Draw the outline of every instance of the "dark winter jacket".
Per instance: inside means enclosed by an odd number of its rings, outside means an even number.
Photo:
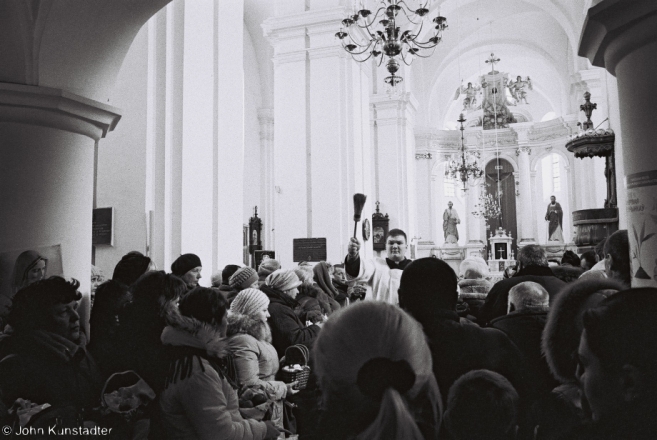
[[[79,408],[92,408],[98,406],[103,383],[98,369],[93,359],[83,347],[53,333],[41,331],[31,331],[23,333],[15,333],[8,337],[4,348],[8,354],[0,363],[0,388],[5,405],[9,408],[17,398],[27,399],[37,404],[49,403],[53,406],[73,405]]]
[[[538,397],[546,395],[559,384],[552,376],[546,361],[541,351],[541,336],[547,320],[547,312],[516,311],[495,319],[489,325],[504,332],[519,349],[525,362],[532,383],[531,390],[533,397]]]
[[[513,277],[499,281],[492,287],[478,313],[478,321],[481,325],[487,323],[500,316],[506,315],[508,307],[508,300],[509,290],[516,285],[526,281],[530,281],[535,282],[543,286],[547,291],[550,297],[550,304],[552,304],[559,291],[567,284],[555,277],[552,271],[549,267],[535,266],[529,266],[518,271]]]
[[[320,290],[313,287],[314,286],[301,285],[299,288],[299,292],[296,298],[297,305],[295,308],[295,312],[303,324],[307,321],[315,322],[319,322],[323,320],[323,314],[330,314],[330,306],[326,302],[318,300],[318,294],[323,294]]]
[[[285,350],[290,346],[297,344],[302,344],[311,349],[314,342],[320,330],[320,326],[314,325],[306,327],[294,312],[297,302],[283,293],[264,284],[260,289],[269,297],[270,301],[268,310],[270,314],[269,322],[272,332],[272,343],[280,357],[284,356]]]
[[[176,305],[169,303],[163,311],[149,309],[137,303],[128,303],[121,311],[119,315],[119,327],[118,332],[119,338],[124,344],[124,349],[121,354],[122,359],[118,362],[122,370],[133,370],[146,381],[156,393],[160,393],[167,370],[166,356],[160,338],[163,330],[167,324],[166,316],[171,310],[176,309]]]
[[[477,369],[488,369],[499,373],[507,377],[520,393],[525,389],[521,353],[504,333],[496,329],[484,329],[469,321],[460,319],[456,312],[445,310],[436,310],[432,315],[432,319],[424,319],[420,321],[428,340],[433,359],[433,369],[440,389],[445,403],[451,385],[462,375],[469,371]]]
[[[581,276],[584,271],[581,267],[576,267],[569,264],[564,264],[566,265],[556,266],[551,268],[551,269],[555,276],[566,283],[572,282],[576,280]]]

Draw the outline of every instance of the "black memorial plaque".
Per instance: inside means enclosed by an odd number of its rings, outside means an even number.
[[[315,262],[322,261],[326,261],[327,255],[327,249],[326,238],[304,238],[300,239],[293,239],[293,262],[310,261]]]
[[[113,245],[113,209],[111,206],[106,208],[99,208],[93,209],[92,222],[92,245]]]

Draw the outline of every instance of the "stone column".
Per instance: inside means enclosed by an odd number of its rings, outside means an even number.
[[[28,250],[59,245],[61,249],[61,271],[57,274],[75,278],[81,282],[80,290],[86,298],[89,294],[92,234],[94,151],[97,142],[117,125],[120,115],[117,108],[58,89],[5,83],[0,83],[0,176],[0,252],[13,254]],[[84,300],[80,310],[83,324],[88,318],[88,301]],[[11,260],[9,270],[3,275],[9,275],[14,266]],[[54,260],[51,267],[56,270]]]
[[[262,240],[264,248],[269,250],[273,249],[274,233],[275,229],[274,220],[274,205],[273,201],[275,192],[274,187],[274,120],[272,108],[262,108],[258,110],[258,117],[260,125],[261,171],[261,193],[260,197],[261,203],[260,215],[263,221],[263,235]]]
[[[345,15],[345,9],[341,7],[316,9],[313,4],[307,12],[302,2],[291,6],[297,13],[277,16],[267,20],[263,25],[266,34],[274,48],[274,148],[276,152],[273,160],[274,196],[273,211],[275,228],[273,241],[275,251],[283,266],[290,267],[293,262],[293,239],[298,238],[327,238],[327,259],[333,262],[344,260],[346,246],[354,231],[352,197],[354,193],[364,193],[369,197],[362,213],[362,219],[370,218],[376,198],[372,190],[372,178],[373,158],[368,126],[368,103],[369,79],[366,65],[357,63],[335,42],[334,35]],[[361,250],[363,256],[372,256],[371,239]],[[356,235],[362,242],[361,223]],[[285,9],[285,14],[291,13],[292,9]]]
[[[627,196],[626,206],[619,206],[619,210],[626,209],[628,229],[633,287],[648,286],[657,286],[657,207],[654,196],[657,189],[657,156],[654,151],[654,144],[657,137],[657,125],[654,120],[654,107],[657,100],[657,89],[653,83],[657,72],[657,3],[650,0],[643,0],[630,3],[604,0],[589,10],[583,31],[578,55],[588,57],[593,65],[605,68],[617,78],[621,127],[623,135],[623,147],[621,153],[623,157]],[[619,186],[619,192],[624,191],[623,186]]]
[[[401,97],[392,99],[386,95],[372,95],[371,104],[373,108],[373,117],[375,118],[377,166],[375,179],[382,211],[389,213],[390,217],[390,228],[400,228],[406,232],[409,237],[414,236],[416,227],[415,220],[415,150],[413,128],[417,102],[410,93],[403,93]]]
[[[467,212],[462,216],[466,218],[467,228],[467,240],[466,244],[467,250],[467,256],[476,256],[485,257],[485,236],[482,240],[483,222],[483,218],[479,217],[475,217],[472,213],[476,209],[474,205],[479,203],[479,199],[482,190],[482,186],[484,183],[483,179],[477,179],[472,185],[468,185],[467,202]]]
[[[522,217],[521,226],[518,243],[518,247],[536,243],[531,220],[531,213],[533,209],[532,201],[531,178],[530,161],[529,157],[531,150],[528,146],[520,144],[516,152],[517,157],[518,155],[519,176],[520,183],[519,188],[520,193],[519,198],[519,212]]]

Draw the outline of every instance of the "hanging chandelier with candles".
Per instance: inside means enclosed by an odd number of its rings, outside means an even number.
[[[446,165],[445,176],[452,179],[459,177],[463,184],[463,191],[467,191],[467,184],[470,179],[477,179],[482,177],[484,173],[477,162],[478,156],[477,152],[467,151],[464,144],[464,128],[463,124],[466,120],[461,112],[458,122],[460,123],[461,137],[461,142],[460,157],[450,159]]]
[[[403,0],[377,0],[376,4],[377,8],[375,12],[365,7],[363,0],[360,0],[360,9],[342,20],[342,27],[335,35],[341,42],[344,49],[358,62],[364,62],[371,58],[377,59],[379,67],[383,62],[384,57],[388,57],[386,67],[390,75],[383,81],[393,87],[404,80],[396,74],[400,67],[399,59],[407,65],[411,65],[415,56],[425,58],[430,57],[433,52],[425,55],[423,51],[435,48],[442,39],[442,32],[447,28],[446,19],[438,14],[428,25],[429,3],[433,0],[425,0],[415,11]],[[429,31],[425,41],[420,40],[425,24],[434,28]]]

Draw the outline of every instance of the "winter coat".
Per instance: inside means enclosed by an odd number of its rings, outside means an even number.
[[[72,405],[81,408],[92,408],[98,406],[103,385],[100,373],[95,362],[82,346],[78,345],[59,335],[43,331],[30,331],[26,332],[16,332],[3,341],[3,352],[7,354],[0,362],[0,388],[3,400],[7,407],[11,406],[17,398],[27,399],[38,404],[48,403],[54,406]]]
[[[283,427],[283,399],[287,394],[287,387],[284,382],[274,380],[279,368],[279,360],[275,349],[271,343],[271,331],[268,324],[245,315],[239,314],[233,314],[228,317],[228,345],[233,357],[237,373],[238,386],[263,385],[270,399],[274,400],[275,404],[273,408],[272,421],[278,427]]]
[[[299,288],[299,292],[295,300],[298,304],[295,308],[295,312],[301,321],[305,323],[307,321],[317,322],[323,320],[323,315],[327,315],[331,313],[331,307],[328,301],[326,294],[320,289],[313,286],[305,285],[301,285]]]
[[[233,303],[232,302],[239,292],[240,291],[231,287],[227,284],[221,284],[218,289],[226,298],[227,299],[229,304]]]
[[[542,348],[553,375],[562,383],[568,383],[576,380],[575,375],[577,364],[575,354],[578,350],[582,328],[582,316],[585,310],[594,307],[606,297],[616,291],[624,290],[624,286],[617,280],[601,279],[579,280],[569,284],[563,289],[551,307],[542,337]]]
[[[227,356],[227,341],[211,326],[200,322],[194,319],[178,315],[162,333],[161,339],[169,354],[170,360],[167,364],[167,374],[159,402],[161,422],[168,439],[263,440],[267,430],[265,423],[248,419],[243,419],[239,412],[237,392],[214,360]]]
[[[268,310],[270,314],[269,322],[272,334],[272,343],[276,350],[279,357],[283,357],[286,349],[291,346],[297,344],[302,344],[311,349],[314,342],[320,330],[320,326],[314,325],[306,327],[294,312],[297,302],[283,293],[264,284],[260,289],[269,297],[270,301]]]
[[[559,292],[567,283],[555,277],[552,271],[549,267],[537,266],[529,266],[517,272],[513,277],[499,281],[492,288],[489,292],[484,303],[479,310],[478,316],[478,322],[483,324],[489,322],[497,317],[506,315],[508,307],[508,300],[509,290],[516,285],[526,281],[533,281],[543,286],[548,291],[551,305]]]
[[[515,311],[491,321],[490,326],[505,333],[520,351],[527,367],[532,383],[531,390],[533,397],[537,398],[548,394],[559,384],[552,376],[541,350],[541,336],[547,320],[547,312]]]
[[[118,371],[132,370],[142,377],[151,388],[159,395],[167,370],[167,361],[160,338],[163,330],[167,324],[167,314],[177,312],[176,306],[169,302],[162,311],[149,309],[146,305],[135,303],[127,303],[119,314],[118,339],[124,343],[124,349],[120,354],[122,359],[118,360],[116,364]]]
[[[472,370],[479,369],[488,369],[504,375],[516,388],[520,394],[525,388],[525,379],[523,375],[522,356],[518,349],[503,332],[496,329],[482,328],[466,320],[461,320],[456,312],[447,310],[436,310],[431,314],[431,318],[420,320],[429,343],[433,359],[433,370],[435,375],[445,403],[451,385],[462,375]]]
[[[553,267],[551,269],[555,276],[566,283],[572,282],[578,279],[582,275],[584,271],[581,267],[577,267],[567,264]]]

